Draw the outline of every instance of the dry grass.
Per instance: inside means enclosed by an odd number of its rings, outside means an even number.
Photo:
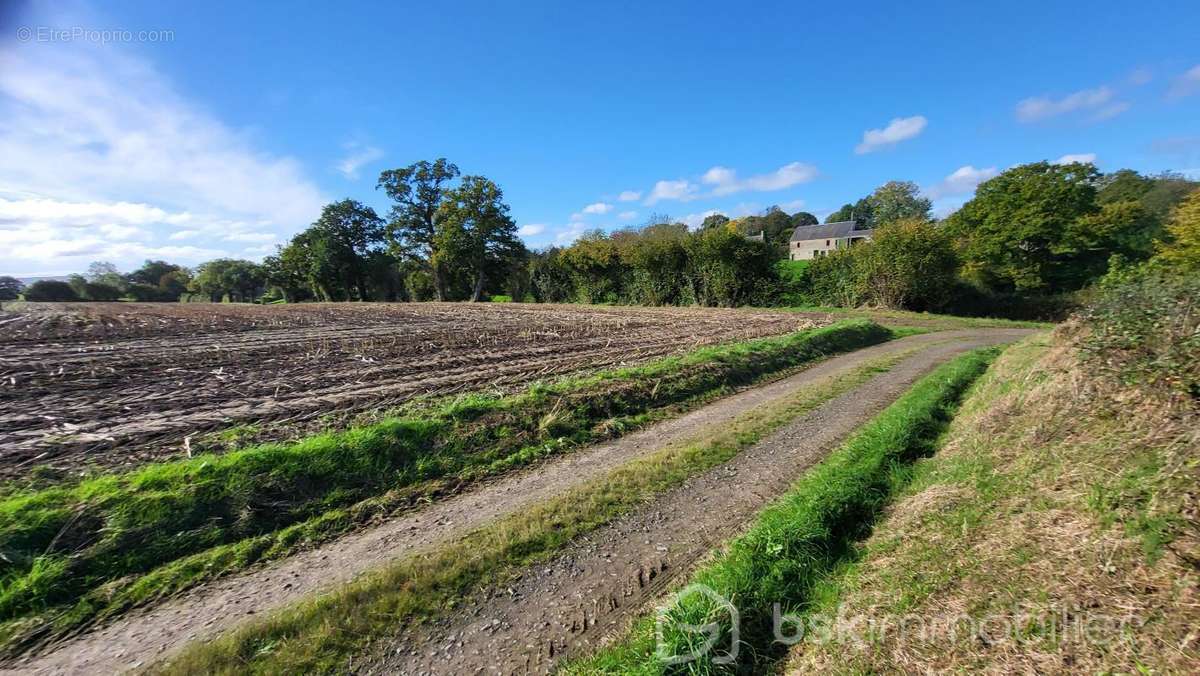
[[[795,673],[827,672],[1196,673],[1200,661],[1200,524],[1197,495],[1200,484],[1200,439],[1194,413],[1170,411],[1132,391],[1115,389],[1079,375],[1076,351],[1066,336],[1028,340],[1007,352],[969,398],[938,455],[920,464],[909,490],[861,548],[861,557],[827,585],[822,600],[810,613],[838,618],[835,627],[858,630],[825,642],[812,635],[793,650],[790,666]]]

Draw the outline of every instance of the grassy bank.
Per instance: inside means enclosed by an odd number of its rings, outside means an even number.
[[[668,607],[663,635],[662,655],[687,655],[708,636],[679,630],[678,626],[720,623],[723,633],[717,651],[681,667],[689,673],[712,673],[761,670],[782,655],[784,647],[773,640],[772,605],[779,602],[787,613],[810,604],[815,586],[851,553],[855,542],[863,537],[906,475],[904,469],[912,461],[931,452],[967,388],[987,367],[998,351],[987,349],[962,355],[924,378],[763,512],[752,527],[694,576],[693,582],[704,585],[735,603],[740,613],[740,650],[734,664],[720,665],[712,660],[729,650],[729,612],[706,595],[692,594],[678,598]],[[567,673],[665,673],[669,667],[656,655],[655,626],[651,618],[636,624],[629,637],[588,659],[565,666]]]
[[[845,627],[870,617],[877,625],[869,632],[861,622],[850,640],[805,642],[793,650],[793,673],[889,673],[927,671],[961,673],[1194,673],[1200,657],[1195,628],[1200,625],[1200,526],[1195,489],[1200,481],[1200,449],[1195,436],[1195,413],[1167,407],[1159,378],[1150,378],[1131,388],[1087,375],[1096,340],[1084,331],[1081,351],[1061,335],[1054,341],[1027,341],[1011,349],[983,380],[951,427],[943,451],[916,466],[914,481],[863,547],[860,559],[829,579],[813,612],[843,618]],[[901,620],[911,627],[933,629],[897,634]],[[1165,333],[1175,320],[1156,323]]]
[[[313,602],[302,604],[210,644],[195,645],[162,670],[167,673],[320,673],[337,671],[349,657],[360,653],[376,638],[394,636],[399,627],[454,605],[463,596],[486,585],[500,583],[528,565],[548,558],[571,540],[641,505],[653,496],[727,460],[791,420],[858,386],[908,356],[908,352],[877,359],[845,374],[828,378],[742,415],[709,436],[666,448],[620,467],[602,479],[507,518],[427,555],[410,558]]]
[[[809,312],[820,312],[836,315],[865,319],[885,324],[928,326],[941,330],[980,328],[1015,328],[1048,329],[1054,326],[1053,322],[1008,319],[989,317],[975,317],[946,314],[875,308],[850,308],[830,306],[794,306],[780,309],[784,311]]]
[[[365,427],[288,444],[266,444],[224,454],[151,465],[129,473],[94,477],[77,485],[10,493],[0,503],[0,550],[4,555],[0,580],[0,639],[13,646],[172,592],[209,578],[341,533],[363,521],[579,445],[618,435],[645,422],[685,409],[737,387],[829,355],[887,340],[896,334],[868,321],[849,321],[806,332],[698,350],[688,355],[540,386],[513,396],[467,396]]]

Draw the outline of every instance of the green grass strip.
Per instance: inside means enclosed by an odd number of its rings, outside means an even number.
[[[224,454],[150,465],[128,473],[99,476],[76,485],[15,492],[0,500],[0,616],[0,638],[11,650],[48,633],[60,633],[86,621],[267,558],[273,558],[354,527],[363,519],[432,497],[461,484],[498,474],[574,447],[618,435],[649,420],[686,409],[738,387],[833,354],[888,340],[897,333],[867,321],[848,321],[810,331],[707,348],[633,367],[532,387],[528,392],[507,396],[466,396],[364,427],[313,437],[296,443],[260,445]]]
[[[407,559],[314,601],[306,602],[209,644],[196,644],[160,670],[167,674],[208,673],[328,673],[340,671],[350,657],[362,653],[373,640],[394,635],[398,627],[439,614],[475,589],[507,579],[527,565],[546,560],[574,538],[631,511],[659,493],[682,484],[688,478],[720,464],[797,417],[865,383],[915,351],[910,350],[871,361],[851,371],[815,384],[740,416],[711,435],[663,449],[650,456],[627,463],[602,479],[494,523],[434,552]]]
[[[721,665],[715,661],[728,654],[730,643],[730,616],[727,608],[704,594],[688,594],[676,598],[665,609],[662,646],[657,644],[654,617],[637,622],[626,638],[591,657],[563,666],[562,671],[569,674],[761,673],[783,654],[787,647],[775,641],[773,604],[779,603],[786,614],[802,611],[812,602],[815,586],[851,555],[855,543],[869,533],[876,517],[900,488],[910,463],[932,452],[968,387],[987,369],[1000,350],[989,348],[968,353],[938,368],[858,432],[837,451],[797,482],[788,493],[761,513],[750,530],[734,540],[709,564],[696,573],[691,582],[704,585],[734,603],[740,614],[740,643],[736,661]],[[683,656],[699,652],[708,635],[681,629],[685,625],[697,626],[719,622],[722,633],[714,651],[689,663],[667,664],[660,656]]]

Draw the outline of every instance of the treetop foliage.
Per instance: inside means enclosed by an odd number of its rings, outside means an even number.
[[[19,280],[0,278],[0,299],[16,297],[68,300],[175,300],[198,296],[214,301],[483,300],[494,295],[524,301],[726,306],[743,304],[804,303],[877,306],[983,314],[1013,311],[1027,317],[1057,313],[1067,295],[1121,269],[1133,269],[1147,261],[1174,269],[1200,270],[1200,184],[1178,174],[1145,175],[1126,169],[1103,175],[1092,164],[1038,162],[1014,167],[979,185],[973,198],[942,222],[932,218],[930,201],[912,181],[891,181],[828,215],[826,222],[853,220],[874,230],[873,241],[856,244],[811,261],[786,262],[788,242],[795,227],[818,224],[814,214],[771,207],[758,214],[732,219],[722,214],[707,215],[694,231],[664,214],[652,214],[642,227],[588,231],[570,246],[526,251],[499,185],[483,176],[462,174],[456,165],[442,158],[381,172],[377,185],[393,202],[385,218],[352,198],[327,204],[314,222],[259,265],[249,261],[217,258],[190,270],[158,259],[124,276],[110,263],[98,262],[66,282],[20,287]]]

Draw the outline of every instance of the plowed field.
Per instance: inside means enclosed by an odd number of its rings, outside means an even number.
[[[323,304],[270,306],[199,304],[90,303],[86,304],[24,304],[0,313],[0,477],[17,477],[39,464],[64,469],[131,464],[189,452],[194,437],[238,426],[255,440],[283,438],[331,424],[330,419],[393,407],[415,396],[487,389],[506,389],[548,377],[636,363],[706,345],[786,333],[830,322],[825,315],[706,309],[662,309],[500,304]]]

